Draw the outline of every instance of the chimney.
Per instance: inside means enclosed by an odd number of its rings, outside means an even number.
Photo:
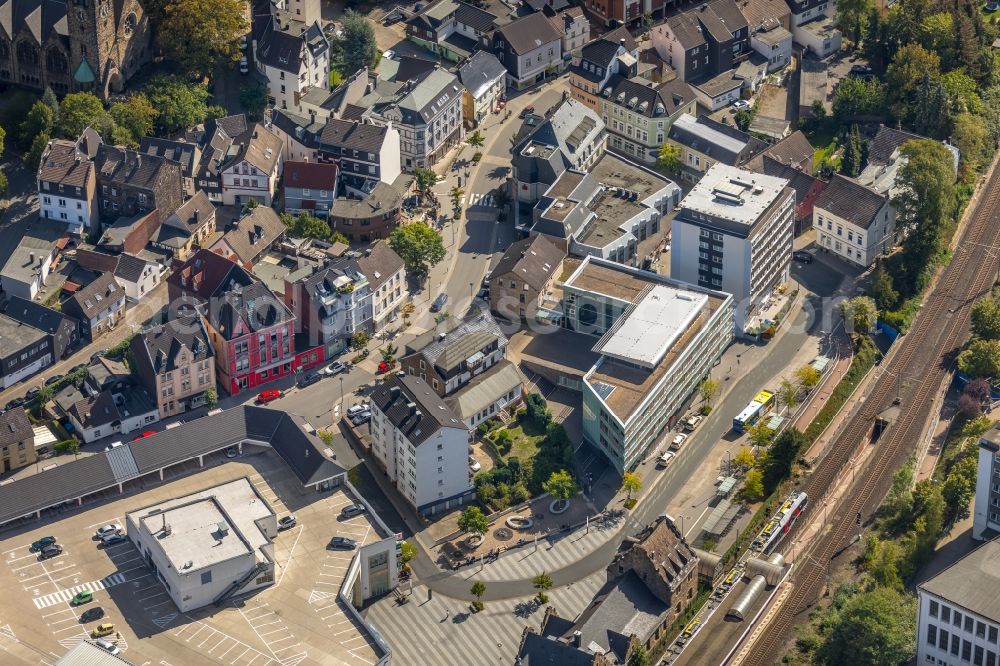
[[[29,255],[29,265],[33,265],[35,260],[35,256],[34,252],[30,252]]]
[[[625,47],[626,40],[624,39],[626,38],[620,38],[619,42],[622,47]]]
[[[411,415],[415,414],[417,410],[416,408],[416,404],[413,402],[407,402],[406,406],[409,411]]]
[[[199,211],[200,210],[196,209],[193,212],[193,217],[192,215],[193,222],[197,224],[199,221]]]
[[[394,403],[399,397],[400,393],[400,387],[396,386],[392,386],[389,391],[390,395],[390,404]]]
[[[580,630],[575,630],[572,636],[572,646],[577,648],[581,648],[582,638],[582,634]]]

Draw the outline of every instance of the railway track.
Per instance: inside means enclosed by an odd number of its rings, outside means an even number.
[[[857,512],[868,518],[876,510],[890,487],[893,473],[913,451],[914,446],[921,438],[931,404],[953,361],[953,353],[967,337],[971,309],[976,300],[988,291],[996,274],[995,258],[982,251],[982,245],[995,245],[1000,235],[1000,225],[996,224],[1000,210],[1000,169],[994,169],[953,256],[908,333],[897,342],[900,346],[880,367],[868,396],[846,425],[804,486],[813,506],[817,506],[870,429],[876,416],[892,403],[898,390],[900,399],[900,416],[881,437],[877,445],[880,449],[867,467],[858,471],[850,493],[836,510],[831,509],[831,529],[807,549],[811,556],[797,559],[792,593],[741,663],[745,666],[768,666],[780,660],[782,649],[795,624],[805,620],[804,612],[819,598],[825,581],[827,562],[845,545],[854,533]],[[920,378],[901,386],[901,377]]]

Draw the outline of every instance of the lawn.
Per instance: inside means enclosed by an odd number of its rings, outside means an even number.
[[[512,444],[508,457],[512,456],[518,458],[523,461],[534,459],[539,450],[539,446],[545,435],[544,430],[538,428],[535,424],[523,419],[524,422],[508,429],[512,437]]]

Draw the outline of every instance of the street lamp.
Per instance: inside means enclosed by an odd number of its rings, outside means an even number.
[[[344,378],[345,377],[341,376],[339,378],[340,382],[341,396],[341,412],[343,413],[344,412],[343,408],[344,398]]]

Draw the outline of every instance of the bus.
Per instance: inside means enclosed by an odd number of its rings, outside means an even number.
[[[754,424],[763,416],[771,411],[775,402],[775,397],[773,393],[762,389],[739,415],[734,418],[733,423],[733,429],[738,433],[743,433],[746,428]]]

